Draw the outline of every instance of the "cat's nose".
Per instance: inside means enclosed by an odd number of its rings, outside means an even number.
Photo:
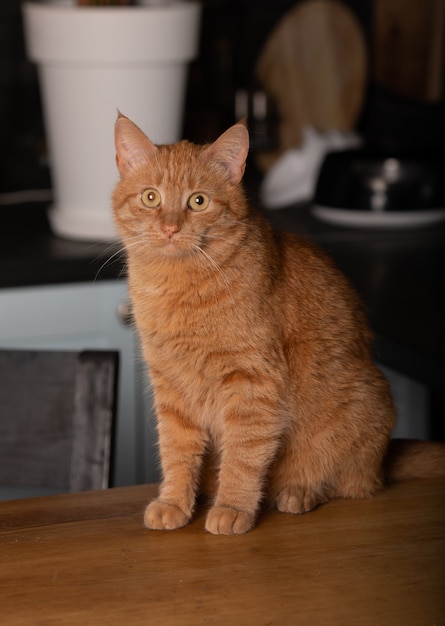
[[[162,227],[163,232],[167,235],[168,239],[172,239],[173,235],[178,232],[179,232],[180,228],[179,225],[175,224],[163,224]]]

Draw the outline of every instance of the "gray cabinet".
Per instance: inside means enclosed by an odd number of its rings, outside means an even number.
[[[119,399],[116,436],[116,453],[113,478],[116,486],[155,481],[159,479],[156,449],[156,430],[151,405],[148,381],[140,355],[137,334],[125,318],[125,305],[128,301],[126,282],[121,280],[6,289],[0,289],[0,347],[12,347],[62,349],[80,349],[111,348],[120,351]]]

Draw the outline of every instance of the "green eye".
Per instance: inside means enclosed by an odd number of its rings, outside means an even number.
[[[198,212],[205,210],[208,206],[210,201],[208,196],[203,193],[198,192],[191,195],[187,203],[190,210]]]
[[[158,208],[161,203],[161,197],[159,192],[154,189],[150,188],[145,190],[141,193],[141,200],[144,205],[148,208]]]

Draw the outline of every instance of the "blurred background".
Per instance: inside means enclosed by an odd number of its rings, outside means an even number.
[[[445,187],[443,171],[445,144],[445,0],[202,0],[199,53],[189,66],[182,135],[193,142],[210,142],[239,118],[248,115],[251,145],[247,176],[248,192],[258,200],[274,226],[303,234],[328,251],[361,295],[376,336],[375,358],[390,380],[399,413],[396,436],[445,439]],[[113,485],[157,480],[158,472],[153,411],[133,326],[126,286],[124,260],[118,243],[68,240],[54,235],[45,214],[51,197],[51,178],[37,71],[26,55],[20,0],[2,0],[0,7],[0,205],[3,226],[0,232],[0,347],[53,348],[107,348],[120,351],[121,366]],[[369,177],[365,208],[373,217],[382,215],[383,200],[390,202],[393,187],[398,210],[423,208],[415,204],[420,197],[436,222],[422,223],[422,210],[411,212],[419,222],[378,229],[329,223],[316,219],[308,202],[299,205],[295,193],[304,187],[299,176],[313,156],[302,160],[296,151],[307,141],[307,127],[318,159],[322,156],[320,137],[328,137],[331,147],[348,137],[358,137],[368,150],[384,156]],[[261,187],[275,200],[288,181],[290,193],[283,207],[267,206]],[[416,164],[431,163],[431,170],[418,169],[418,178],[397,159],[401,155],[414,156]],[[307,186],[303,200],[309,200],[314,186]],[[353,210],[349,216],[365,212]]]
[[[433,148],[444,145],[445,130],[444,99],[444,56],[445,4],[443,0],[342,0],[356,20],[365,49],[364,83],[354,86],[356,103],[350,123],[370,140],[391,147],[397,145]],[[279,129],[280,117],[287,105],[280,101],[281,94],[263,68],[266,45],[287,14],[301,3],[294,0],[203,0],[203,14],[199,57],[190,66],[183,135],[192,141],[203,142],[212,140],[234,120],[244,110],[243,95],[266,91],[266,104],[260,108],[263,116],[266,105],[267,123],[260,119],[253,135],[254,152],[266,152],[256,162],[264,172],[288,146],[286,142],[298,142],[298,128],[293,134]],[[0,140],[1,144],[0,191],[48,186],[49,178],[45,149],[45,137],[36,67],[26,59],[20,0],[2,0],[0,7]],[[316,70],[318,52],[326,45],[334,50],[341,42],[317,40],[314,35],[311,45]],[[351,41],[351,57],[357,52],[357,41]],[[289,84],[282,84],[281,90],[288,90]],[[336,69],[341,80],[342,67]],[[277,75],[276,64],[270,71]],[[299,26],[295,22],[294,27],[297,34]]]

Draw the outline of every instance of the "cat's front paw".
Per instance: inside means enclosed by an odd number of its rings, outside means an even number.
[[[153,500],[146,508],[144,516],[144,523],[147,528],[157,530],[173,530],[185,526],[189,521],[190,517],[185,514],[179,507],[156,500]]]
[[[224,535],[241,534],[248,532],[254,525],[255,519],[253,515],[236,509],[231,507],[221,506],[214,506],[208,513],[205,527],[207,531],[213,534],[220,534]]]

